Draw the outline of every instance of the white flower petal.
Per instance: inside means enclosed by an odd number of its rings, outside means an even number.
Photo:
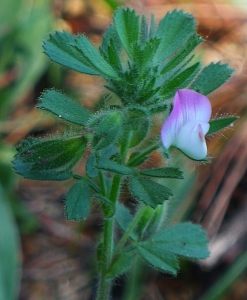
[[[179,149],[187,155],[193,159],[197,160],[201,160],[205,158],[207,154],[207,147],[204,135],[206,134],[209,129],[209,124],[206,122],[191,121],[193,122],[189,122],[183,126],[179,132],[179,133],[176,140],[173,145]]]

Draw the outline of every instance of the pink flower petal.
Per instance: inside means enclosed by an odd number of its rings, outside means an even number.
[[[176,97],[177,93],[176,94],[174,99],[174,103],[172,111],[168,117],[167,118],[162,127],[161,134],[161,138],[164,146],[168,149],[173,143],[176,139],[178,133],[183,124],[183,113],[182,111],[179,97]]]
[[[207,154],[207,148],[204,135],[209,131],[209,125],[208,123],[210,119],[212,110],[210,102],[207,97],[189,89],[181,89],[176,92],[174,102],[173,110],[164,123],[161,130],[161,139],[165,148],[169,149],[170,146],[175,146],[184,152],[184,153],[192,158],[199,160],[205,158]]]
[[[175,101],[177,97],[179,100],[181,110],[183,114],[183,122],[184,124],[190,121],[197,120],[203,121],[205,122],[209,122],[211,115],[212,111],[210,102],[207,97],[192,90],[186,89],[182,89],[177,91],[175,95],[174,104],[175,106]]]

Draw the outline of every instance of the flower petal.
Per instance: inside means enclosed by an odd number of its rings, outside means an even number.
[[[172,111],[164,123],[161,130],[161,138],[164,146],[167,150],[171,146],[176,139],[179,131],[181,128],[183,124],[183,113],[181,108],[180,101],[179,97],[176,97],[177,93],[176,94],[174,99],[174,103]]]
[[[205,122],[191,121],[193,122],[189,122],[182,127],[180,131],[174,144],[174,146],[181,150],[183,152],[188,156],[196,160],[201,160],[205,158],[207,154],[207,147],[204,135],[206,134],[209,129],[209,123]]]
[[[183,114],[183,124],[187,123],[187,122],[196,120],[200,121],[209,122],[211,116],[212,110],[210,102],[207,97],[192,90],[186,89],[180,89],[182,90],[178,90],[175,96],[174,103],[175,103],[176,98],[179,98],[180,107]]]
[[[174,102],[173,110],[164,123],[161,130],[161,139],[164,147],[168,149],[171,145],[175,146],[175,142],[181,129],[186,123],[194,121],[200,121],[201,124],[206,123],[210,120],[212,110],[210,102],[207,97],[192,90],[186,89],[182,89],[177,91],[175,95]]]

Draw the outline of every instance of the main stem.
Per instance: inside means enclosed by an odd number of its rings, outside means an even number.
[[[103,253],[102,257],[104,258],[101,264],[101,269],[99,283],[98,295],[96,300],[109,300],[109,297],[112,284],[112,279],[106,279],[107,270],[112,260],[113,256],[114,238],[113,240],[114,230],[114,222],[115,220],[113,216],[112,218],[105,218],[103,238],[104,238],[103,243],[103,250],[102,248]],[[118,173],[113,176],[110,193],[108,198],[115,206],[118,199],[121,181],[121,177]],[[129,144],[131,137],[131,131],[125,137],[125,141],[122,142],[121,151],[122,162],[124,163],[128,152]],[[101,191],[104,197],[107,194],[104,177],[102,171],[99,174],[101,185]]]
[[[106,279],[106,274],[108,267],[110,264],[112,259],[113,253],[114,239],[113,241],[114,225],[114,218],[108,218],[110,219],[105,219],[104,227],[103,240],[103,260],[101,263],[101,270],[100,274],[99,287],[98,291],[97,300],[107,300],[109,299],[109,295],[112,283],[112,280],[108,279]],[[121,179],[121,175],[114,175],[112,182],[111,190],[110,193],[109,198],[111,202],[115,204],[118,198],[119,191]]]

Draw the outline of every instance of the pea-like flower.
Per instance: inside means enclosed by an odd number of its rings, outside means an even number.
[[[207,147],[205,139],[205,135],[208,131],[210,126],[209,121],[211,116],[212,110],[210,102],[207,97],[194,91],[187,89],[182,89],[177,91],[175,95],[173,108],[170,114],[164,123],[161,130],[161,139],[165,148],[168,149],[173,146],[181,150],[186,155],[195,160],[201,160],[205,158],[207,154]]]

